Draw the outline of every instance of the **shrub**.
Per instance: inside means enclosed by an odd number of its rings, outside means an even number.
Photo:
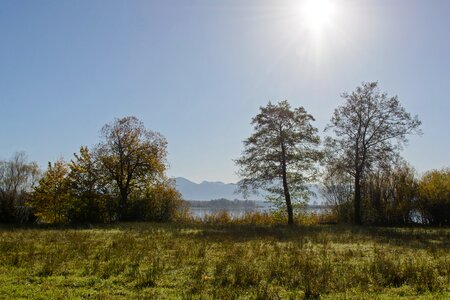
[[[417,208],[417,190],[418,182],[413,168],[403,161],[399,161],[395,165],[372,170],[366,174],[362,183],[362,191],[361,212],[363,223],[367,224],[386,225],[402,225],[409,224],[414,222],[414,212]],[[351,178],[342,174],[328,174],[325,179],[322,193],[331,210],[331,214],[334,215],[334,219],[342,223],[352,223],[354,212],[353,205],[354,197]]]
[[[421,179],[419,183],[419,193],[420,209],[426,222],[433,225],[446,225],[450,224],[450,168],[438,170],[427,172]]]
[[[175,220],[179,214],[183,214],[185,209],[186,209],[185,204],[181,197],[181,195],[169,181],[164,181],[166,182],[159,183],[146,187],[143,192],[132,194],[130,207],[126,217],[128,220],[139,221],[158,221],[162,222]]]
[[[405,163],[401,163],[391,168],[388,168],[369,174],[365,180],[363,187],[363,206],[364,208],[363,217],[366,223],[382,225],[403,225],[413,223],[412,214],[416,206],[417,192],[417,181],[414,169]]]

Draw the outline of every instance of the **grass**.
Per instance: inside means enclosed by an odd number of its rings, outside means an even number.
[[[0,298],[53,299],[297,299],[305,298],[338,299],[390,299],[394,298],[421,299],[450,299],[450,228],[380,228],[316,225],[289,227],[278,225],[237,225],[130,223],[120,223],[89,228],[17,228],[5,226],[0,228]]]

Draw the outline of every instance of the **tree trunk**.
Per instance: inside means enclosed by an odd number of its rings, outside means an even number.
[[[288,216],[288,225],[293,225],[294,223],[293,214],[293,210],[290,195],[287,183],[286,173],[284,171],[283,176],[283,186],[286,204]]]
[[[282,173],[283,187],[286,204],[287,211],[288,215],[288,225],[291,225],[290,226],[294,225],[293,211],[290,194],[288,185],[287,180],[286,160],[285,149],[283,142],[281,145],[282,153]]]
[[[128,194],[126,189],[121,189],[120,191],[120,195],[119,212],[119,220],[123,220],[124,217],[126,212],[126,206],[127,202]]]
[[[361,203],[361,191],[360,176],[361,175],[357,174],[355,176],[355,185],[354,204],[354,222],[356,225],[360,225],[362,224],[361,217],[361,211],[360,207]]]

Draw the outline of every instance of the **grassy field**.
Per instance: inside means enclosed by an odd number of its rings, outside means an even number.
[[[122,223],[88,228],[24,228],[0,227],[0,298],[55,299],[227,299],[294,299],[309,298],[334,299],[386,299],[399,298],[450,299],[450,229],[400,228],[376,228],[315,225],[290,228],[282,226],[228,225],[195,225],[139,223],[127,224]]]

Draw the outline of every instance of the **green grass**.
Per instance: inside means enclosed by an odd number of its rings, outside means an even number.
[[[450,299],[450,229],[406,228],[378,228],[334,226],[301,226],[293,228],[281,226],[231,225],[196,225],[137,223],[122,223],[88,228],[22,228],[0,227],[0,298],[53,299],[233,299],[294,299],[309,298],[336,299],[388,299],[397,298]]]

